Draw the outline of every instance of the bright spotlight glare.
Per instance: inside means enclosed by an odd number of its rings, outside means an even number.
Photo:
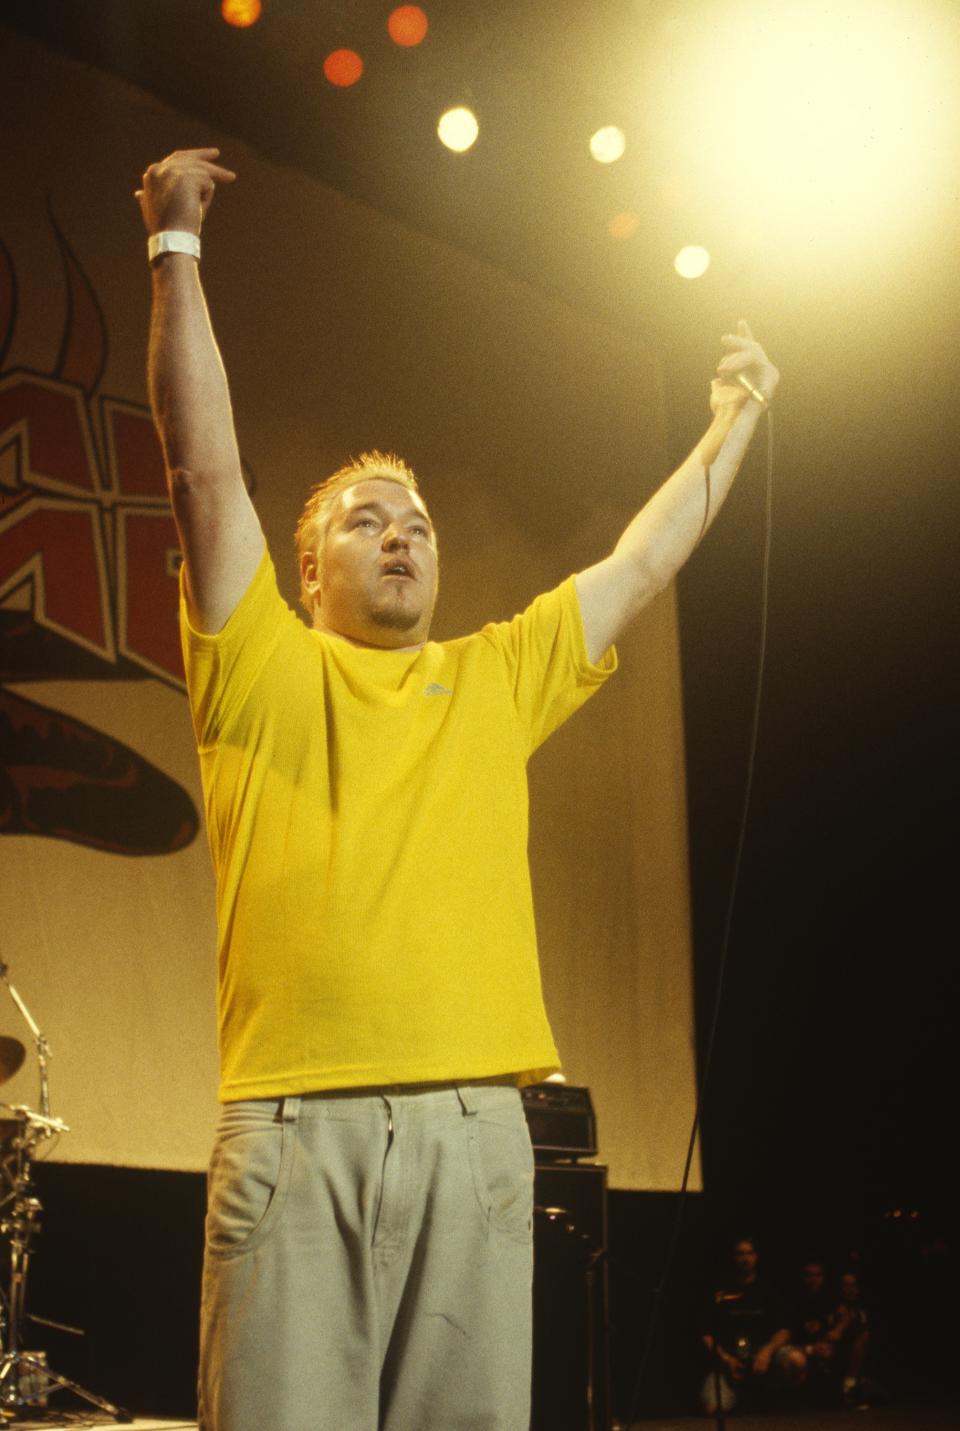
[[[646,98],[684,156],[684,168],[716,218],[718,205],[775,222],[779,233],[801,244],[844,236],[861,243],[864,231],[881,236],[953,182],[960,130],[955,41],[942,17],[947,11],[930,0],[841,0],[811,5],[808,0],[742,0],[676,10],[662,35],[663,53],[672,63],[658,66]]]
[[[688,245],[679,251],[674,261],[674,268],[681,277],[688,279],[700,278],[708,269],[711,260],[709,252],[701,246],[695,245]]]
[[[449,109],[442,114],[437,125],[438,136],[444,145],[453,152],[460,153],[467,151],[477,139],[479,128],[476,117],[470,109],[461,106]]]
[[[608,164],[615,162],[623,155],[626,145],[625,135],[618,127],[611,125],[603,127],[595,132],[589,141],[590,153],[597,162]]]
[[[238,28],[246,28],[255,24],[260,19],[262,8],[261,0],[222,0],[221,13],[224,20],[229,24]]]

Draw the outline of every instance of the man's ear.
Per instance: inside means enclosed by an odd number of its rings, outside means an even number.
[[[301,591],[309,597],[312,610],[319,605],[319,591],[321,579],[320,563],[317,553],[312,551],[307,551],[301,554],[300,563]]]

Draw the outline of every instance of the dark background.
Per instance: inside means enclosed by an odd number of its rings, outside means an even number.
[[[870,234],[866,270],[823,249],[797,267],[742,243],[701,207],[668,207],[658,198],[664,135],[630,131],[628,58],[643,70],[645,41],[675,4],[431,3],[431,34],[419,51],[400,54],[382,31],[388,7],[363,0],[274,4],[251,32],[228,31],[213,4],[170,0],[151,8],[124,0],[6,0],[2,19],[150,90],[199,121],[238,135],[264,153],[499,265],[604,323],[630,331],[662,355],[672,458],[679,461],[702,431],[719,336],[746,315],[784,374],[775,409],[772,535],[765,670],[753,787],[703,1122],[704,1195],[691,1202],[665,1315],[676,1347],[691,1333],[690,1312],[728,1234],[748,1228],[762,1241],[769,1270],[788,1282],[800,1257],[817,1248],[836,1266],[859,1249],[907,1381],[931,1373],[927,1325],[940,1314],[932,1285],[952,1275],[956,1201],[952,1177],[952,968],[958,943],[953,879],[958,407],[954,390],[958,341],[957,172],[911,237],[883,258],[884,226]],[[698,1046],[703,1072],[747,778],[761,631],[765,453],[760,435],[721,520],[679,579],[688,775]],[[185,1175],[127,1173],[131,1225],[97,1228],[97,1170],[42,1169],[42,1192],[82,1234],[84,1298],[109,1268],[108,1302],[129,1299],[131,1330],[144,1312],[138,1258],[104,1251],[127,1246],[148,1206],[155,1245],[150,1275],[192,1315],[202,1189]],[[615,1375],[625,1385],[659,1274],[676,1198],[617,1193],[611,1207]],[[455,160],[432,136],[437,111],[458,99],[476,104],[483,128],[475,151]],[[582,158],[585,135],[613,117],[629,130],[629,156],[609,170]],[[362,51],[368,68],[357,89],[337,93],[321,80],[322,56],[341,43]],[[705,278],[685,284],[670,269],[677,246],[702,236],[717,256]],[[36,1310],[72,1320],[53,1288],[54,1231],[37,1265]],[[641,218],[634,238],[616,245],[605,234],[606,217],[628,207]],[[133,1191],[143,1177],[167,1179],[162,1196]],[[164,1382],[164,1344],[155,1343],[157,1386]],[[720,108],[717,144],[748,142],[724,131]]]

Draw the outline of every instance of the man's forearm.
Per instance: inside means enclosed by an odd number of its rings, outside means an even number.
[[[790,1333],[789,1329],[780,1329],[774,1334],[761,1350],[767,1355],[772,1356],[790,1342]]]
[[[718,416],[692,452],[646,504],[625,530],[615,549],[616,555],[636,564],[641,575],[640,586],[650,592],[663,590],[687,560],[729,493],[762,411],[756,401],[747,401],[731,420]],[[704,475],[709,467],[709,488]]]
[[[194,487],[234,476],[240,468],[227,380],[209,318],[196,260],[186,254],[170,253],[157,260],[152,271],[153,295],[148,358],[148,384],[150,401],[171,479]]]

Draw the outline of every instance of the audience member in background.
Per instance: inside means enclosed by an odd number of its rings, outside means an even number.
[[[749,1398],[762,1389],[797,1385],[803,1378],[806,1364],[803,1355],[791,1343],[789,1314],[778,1294],[758,1277],[759,1258],[754,1238],[738,1237],[732,1245],[732,1271],[722,1287],[713,1294],[702,1339],[711,1363],[700,1393],[703,1410],[713,1416],[718,1409],[729,1412],[745,1396]]]
[[[846,1327],[837,1349],[837,1361],[841,1379],[841,1391],[844,1402],[849,1405],[864,1406],[887,1402],[890,1398],[888,1390],[872,1378],[863,1374],[870,1346],[871,1334],[868,1313],[863,1301],[859,1276],[856,1270],[847,1270],[840,1277],[840,1301],[846,1315]]]
[[[801,1274],[802,1285],[791,1330],[791,1341],[802,1354],[804,1361],[803,1379],[814,1394],[829,1397],[839,1386],[841,1362],[837,1352],[850,1324],[850,1313],[835,1290],[829,1286],[823,1261],[811,1256],[804,1263]]]

